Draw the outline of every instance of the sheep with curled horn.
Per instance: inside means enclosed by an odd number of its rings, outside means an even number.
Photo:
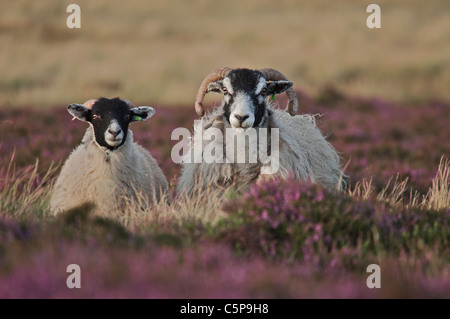
[[[202,119],[194,124],[194,132],[205,132],[212,127],[223,132],[221,140],[191,140],[189,152],[185,158],[178,186],[178,193],[193,196],[207,189],[217,189],[242,188],[258,180],[270,178],[285,178],[292,176],[299,180],[308,180],[322,185],[329,190],[341,190],[345,184],[343,180],[344,175],[341,169],[340,159],[335,149],[325,138],[317,126],[313,115],[296,115],[298,108],[297,97],[290,81],[279,71],[268,68],[257,70],[242,68],[234,69],[223,67],[213,71],[204,78],[198,91],[195,102],[195,110]],[[246,143],[244,147],[237,147],[234,136],[227,139],[227,131],[232,130],[236,136],[247,134],[253,128],[256,135],[256,145],[266,145],[266,150],[258,149],[258,154],[267,154],[266,159],[260,158],[256,161],[240,162],[232,161],[226,151],[233,148],[235,152],[244,152],[246,161],[250,158],[252,143]],[[223,154],[215,154],[219,160],[212,162],[196,162],[192,160],[194,149],[200,148],[200,153],[204,153],[207,147],[211,148],[211,143],[222,143]],[[203,99],[208,92],[215,92],[223,95],[222,105],[211,112],[205,114]],[[275,104],[270,102],[270,97],[285,92],[288,98],[288,104],[285,110],[275,109]],[[278,143],[278,152],[271,154],[273,143]],[[275,167],[275,171],[263,173],[263,170],[269,166]],[[259,144],[263,139],[267,139],[266,144]],[[270,163],[266,162],[270,156]]]
[[[50,203],[52,214],[58,214],[86,203],[94,204],[94,214],[110,218],[119,219],[123,217],[126,207],[138,208],[146,210],[156,201],[160,200],[168,190],[168,183],[162,171],[155,160],[147,150],[133,141],[133,134],[129,127],[130,122],[145,121],[154,115],[155,111],[152,107],[146,106],[135,107],[130,101],[117,98],[111,99],[101,98],[87,101],[83,104],[70,104],[67,109],[74,118],[89,124],[81,143],[70,155],[64,164],[55,185]]]

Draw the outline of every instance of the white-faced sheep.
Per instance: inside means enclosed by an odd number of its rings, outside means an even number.
[[[210,73],[203,81],[198,91],[195,103],[196,112],[202,118],[194,127],[194,132],[205,132],[211,128],[220,130],[223,134],[211,141],[194,139],[190,145],[190,151],[184,162],[178,186],[178,193],[190,196],[207,188],[224,189],[231,187],[241,187],[264,178],[285,178],[290,175],[300,180],[308,180],[320,184],[329,189],[342,189],[344,175],[341,169],[340,159],[332,145],[324,137],[316,125],[314,115],[296,115],[298,106],[297,98],[290,81],[281,73],[272,69],[259,70],[220,68]],[[200,148],[200,153],[204,153],[211,148],[211,143],[226,145],[215,150],[224,150],[215,162],[208,161],[194,162],[191,157],[195,148]],[[202,102],[206,93],[211,91],[224,94],[222,105],[214,111],[204,116],[205,112]],[[265,150],[258,149],[258,154],[267,153],[275,170],[268,174],[261,174],[263,168],[267,168],[267,161],[260,158],[256,161],[248,161],[252,152],[252,143],[261,147],[260,141],[267,140]],[[276,108],[269,102],[269,97],[286,91],[288,98],[287,112]],[[234,137],[247,134],[253,128],[257,139],[249,138],[250,143],[237,147]],[[245,162],[237,162],[232,160],[226,150],[245,152]],[[274,143],[278,143],[278,148],[272,149]],[[227,135],[230,130],[237,136]]]
[[[120,218],[126,205],[135,204],[146,209],[148,205],[160,199],[168,190],[168,183],[163,173],[155,160],[148,151],[133,141],[133,133],[128,127],[131,122],[144,121],[153,116],[156,111],[151,107],[145,106],[135,107],[129,102],[117,98],[111,99],[101,98],[97,100],[91,100],[83,104],[72,104],[68,106],[68,112],[76,118],[90,124],[79,146],[74,150],[66,161],[56,182],[50,204],[52,213],[57,214],[88,202],[94,204],[94,214],[106,217]]]

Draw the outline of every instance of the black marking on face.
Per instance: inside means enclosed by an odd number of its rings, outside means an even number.
[[[118,149],[124,143],[127,137],[129,123],[131,122],[131,113],[128,104],[122,100],[118,98],[109,99],[105,98],[99,98],[92,108],[92,116],[90,121],[93,127],[96,141],[99,145],[110,150]],[[105,140],[105,135],[106,133],[114,137],[118,136],[119,134],[123,134],[122,140],[119,144],[112,146]],[[114,119],[118,124],[114,126],[112,131],[110,126]],[[108,129],[110,129],[109,133],[107,133]]]
[[[224,105],[223,110],[224,114],[223,114],[226,120],[229,124],[231,124],[230,121],[231,109],[230,111],[231,105],[232,105],[234,101],[232,96],[230,96],[229,101]]]
[[[246,94],[255,117],[252,127],[257,127],[267,115],[266,108],[265,99],[267,92],[265,86],[265,79],[262,73],[258,71],[247,69],[234,69],[228,74],[227,78],[229,79],[233,94],[229,94],[229,100],[224,106],[224,116],[230,124],[230,116],[233,111],[231,108],[234,102],[234,99],[239,93]],[[261,87],[261,82],[264,83],[264,87]],[[256,92],[257,88],[260,88],[259,92]]]

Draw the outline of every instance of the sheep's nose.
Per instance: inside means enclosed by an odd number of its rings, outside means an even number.
[[[113,135],[114,138],[118,136],[122,131],[120,128],[118,129],[114,131],[115,130],[108,129],[108,132],[112,135]]]
[[[242,116],[234,114],[236,115],[234,115],[235,117],[239,122],[241,124],[247,119],[249,118],[249,115]]]

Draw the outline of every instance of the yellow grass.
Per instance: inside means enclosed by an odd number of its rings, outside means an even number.
[[[432,182],[432,186],[430,188],[424,201],[424,206],[429,209],[437,209],[435,210],[450,208],[450,160],[443,157],[442,156],[438,170],[435,177]]]
[[[208,191],[192,198],[182,196],[171,202],[165,195],[159,202],[154,200],[155,205],[140,205],[140,203],[129,203],[120,219],[121,222],[132,229],[141,229],[148,226],[166,224],[181,223],[188,221],[194,221],[206,224],[214,224],[227,215],[222,210],[222,206],[226,198],[219,196],[219,193],[209,189]],[[144,207],[150,207],[152,208],[141,209],[137,206]],[[145,201],[141,196],[140,200]]]
[[[144,197],[138,195],[138,203],[129,202],[121,217],[111,216],[115,219],[119,219],[124,225],[133,230],[138,230],[159,225],[172,225],[177,223],[181,224],[186,221],[194,221],[207,225],[216,223],[227,216],[223,211],[223,204],[227,201],[236,197],[236,193],[230,192],[222,196],[222,190],[207,189],[206,191],[196,190],[196,196],[190,199],[184,195],[172,200],[167,195],[159,202],[150,207],[149,203],[143,203]],[[15,169],[13,156],[8,167],[4,167],[0,173],[0,213],[24,219],[53,219],[48,206],[58,166],[53,164],[41,178],[38,173],[38,162],[23,169]],[[347,195],[359,200],[374,200],[389,203],[394,206],[405,206],[436,210],[450,209],[450,160],[443,157],[427,194],[421,197],[411,189],[408,194],[407,180],[401,181],[397,176],[391,188],[392,178],[377,195],[371,180],[363,180],[347,191]]]
[[[404,180],[400,180],[398,174],[395,178],[394,183],[392,176],[389,180],[384,188],[377,194],[371,180],[364,179],[356,183],[353,188],[348,190],[347,194],[356,199],[363,200],[368,200],[373,198],[374,194],[376,195],[376,200],[382,202],[387,202],[394,206],[404,205],[412,207],[421,207],[430,210],[437,210],[450,209],[450,160],[442,156],[439,167],[428,191],[425,196],[420,196],[416,191],[410,190],[408,195],[408,177]]]
[[[98,96],[121,96],[143,104],[191,104],[202,77],[218,66],[274,67],[282,71],[296,83],[294,87],[315,95],[324,85],[331,84],[348,93],[366,96],[380,96],[391,100],[416,101],[437,98],[450,99],[450,2],[439,0],[424,1],[420,0],[376,1],[381,7],[382,29],[368,29],[366,25],[366,6],[374,1],[249,0],[243,1],[232,0],[224,1],[202,0],[185,1],[165,0],[139,1],[97,0],[57,1],[1,0],[0,18],[0,106],[34,105],[40,108],[83,101]],[[66,24],[66,6],[75,2],[81,6],[81,29],[67,29]]]
[[[17,169],[15,165],[15,156],[13,153],[9,165],[0,169],[0,213],[5,213],[19,218],[30,219],[36,218],[49,217],[50,213],[48,207],[52,188],[53,180],[59,170],[59,166],[52,163],[44,175],[40,176],[38,172],[39,162],[38,158],[34,164],[21,169]]]

